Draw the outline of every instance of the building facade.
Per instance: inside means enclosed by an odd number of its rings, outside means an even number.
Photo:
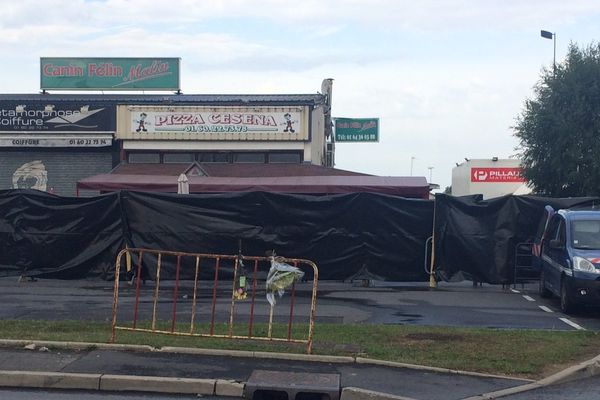
[[[70,97],[62,98],[39,95],[0,95],[0,190],[14,188],[35,189],[68,196],[75,195],[75,181],[90,175],[110,171],[117,161],[118,152],[113,140],[116,129],[116,105],[99,98],[87,99]]]
[[[151,191],[178,192],[178,178],[189,180],[189,191],[197,193],[239,191],[271,191],[308,194],[328,194],[362,192],[374,192],[414,198],[429,198],[429,185],[424,177],[381,177],[334,168],[335,150],[331,109],[332,79],[324,79],[319,92],[312,94],[268,95],[185,95],[180,93],[160,95],[130,94],[52,94],[48,93],[0,95],[0,189],[36,189],[64,196],[86,196],[123,189]]]
[[[516,159],[499,159],[495,157],[488,159],[471,159],[457,165],[452,171],[452,195],[459,196],[482,194],[484,199],[502,196],[509,194],[528,194],[531,190],[527,187],[527,183],[521,173],[520,160]]]
[[[77,195],[77,182],[87,177],[110,172],[125,164],[151,165],[155,170],[157,165],[202,163],[217,164],[295,164],[333,167],[333,148],[331,130],[331,80],[325,80],[321,88],[323,93],[300,95],[150,95],[48,94],[0,95],[0,189],[36,189],[66,196]]]

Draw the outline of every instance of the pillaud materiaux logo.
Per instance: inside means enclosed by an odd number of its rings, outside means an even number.
[[[526,182],[522,175],[522,169],[518,167],[507,167],[503,168],[471,168],[471,182]]]

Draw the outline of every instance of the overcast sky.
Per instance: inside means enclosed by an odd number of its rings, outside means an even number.
[[[338,143],[335,167],[385,176],[409,176],[412,156],[413,175],[431,177],[443,188],[451,183],[451,168],[466,158],[505,158],[515,155],[517,143],[510,130],[544,67],[551,67],[553,54],[552,40],[540,38],[540,28],[557,33],[556,61],[563,59],[570,41],[584,46],[600,38],[600,1],[591,0],[496,0],[350,0],[305,0],[297,2],[271,0],[189,1],[143,1],[104,0],[32,1],[3,1],[0,10],[1,93],[34,93],[39,91],[39,57],[181,57],[181,86],[185,94],[289,94],[318,92],[323,78],[333,78],[333,117],[379,117],[381,126],[379,143]]]

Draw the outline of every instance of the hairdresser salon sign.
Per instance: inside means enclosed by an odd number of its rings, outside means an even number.
[[[51,89],[60,90],[180,90],[179,58],[40,58],[40,89],[45,90]]]

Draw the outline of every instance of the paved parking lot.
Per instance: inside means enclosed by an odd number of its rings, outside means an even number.
[[[476,327],[569,330],[581,329],[600,330],[600,310],[585,310],[575,315],[568,316],[561,313],[557,299],[541,299],[537,294],[537,285],[519,286],[515,289],[494,285],[472,286],[471,282],[449,283],[440,283],[437,289],[430,290],[427,283],[396,283],[374,282],[368,288],[356,283],[328,282],[319,282],[317,310],[317,322],[344,323],[372,323],[430,325]],[[15,278],[1,278],[0,283],[0,319],[63,319],[110,321],[113,295],[112,282],[93,280],[66,281],[46,280],[18,283]],[[298,287],[297,312],[299,316],[308,307],[310,284],[303,284]],[[133,302],[133,289],[122,283],[121,296],[121,310]],[[190,302],[191,283],[184,283],[180,289],[180,301],[182,305]],[[198,308],[200,317],[207,315],[210,298],[206,289]],[[146,304],[152,299],[152,285],[148,285],[142,289],[142,301]],[[167,314],[172,300],[167,295],[165,300],[160,302],[159,308]],[[178,317],[186,318],[186,310],[183,305],[178,311]],[[280,304],[284,307],[289,297],[284,296]],[[163,282],[164,291],[169,292],[169,283]],[[239,307],[240,312],[244,313],[244,307]],[[228,305],[222,304],[224,311]]]

